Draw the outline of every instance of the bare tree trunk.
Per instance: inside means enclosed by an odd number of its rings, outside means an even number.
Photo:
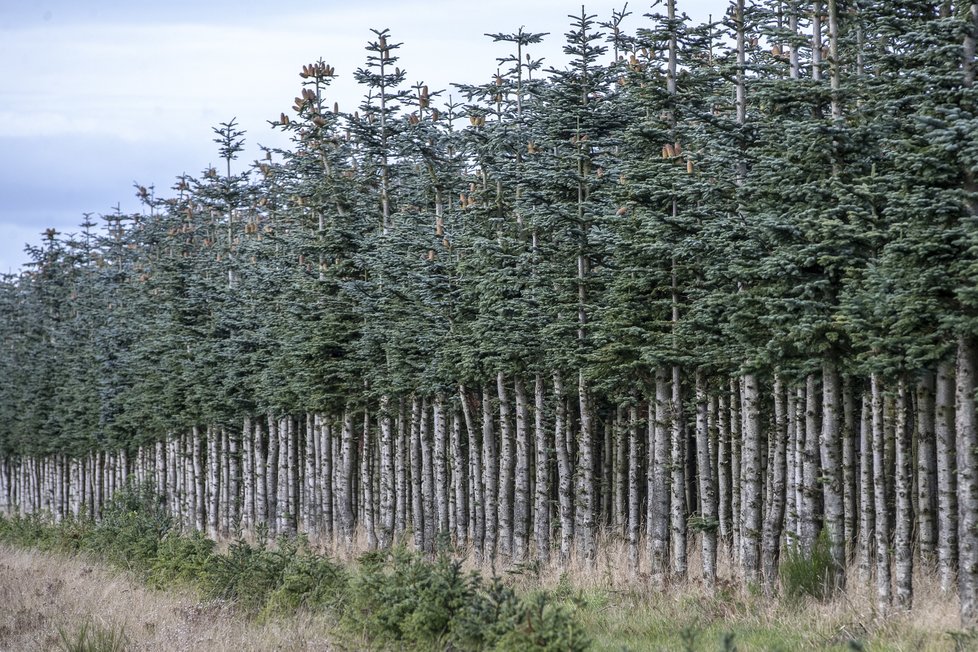
[[[730,433],[731,451],[730,456],[731,478],[731,502],[732,532],[733,536],[732,545],[735,552],[737,562],[741,564],[742,547],[741,543],[742,533],[742,469],[743,465],[742,444],[742,427],[741,408],[742,404],[740,382],[735,378],[730,381],[731,386],[730,407]]]
[[[721,392],[718,401],[717,467],[718,513],[719,534],[728,558],[731,553],[732,529],[731,506],[731,477],[730,426],[727,394]]]
[[[593,567],[596,558],[595,539],[594,452],[593,419],[589,385],[581,370],[578,375],[579,418],[576,511],[577,520],[575,531],[581,561],[589,568]]]
[[[486,518],[485,507],[484,476],[482,462],[481,449],[478,441],[468,393],[464,386],[459,385],[459,396],[467,435],[469,462],[470,494],[472,498],[471,516],[474,520],[471,533],[472,540],[477,562],[482,563],[484,556],[485,519]]]
[[[445,536],[449,531],[449,491],[448,480],[447,447],[448,442],[446,417],[443,397],[439,393],[434,400],[434,449],[435,497],[437,514],[438,536]]]
[[[497,376],[497,389],[499,404],[500,441],[498,499],[499,548],[502,555],[508,559],[512,559],[513,547],[513,503],[515,455],[513,449],[513,436],[511,430],[510,411],[503,373],[499,372]]]
[[[521,562],[526,559],[528,549],[530,502],[530,447],[528,427],[528,409],[526,393],[522,380],[518,376],[514,381],[514,390],[516,410],[516,456],[514,486],[513,521],[513,560]]]
[[[395,519],[395,471],[394,448],[389,396],[385,395],[380,398],[380,471],[379,475],[380,485],[380,530],[379,543],[380,547],[385,549],[390,546],[393,538]]]
[[[468,458],[461,432],[461,416],[457,407],[452,411],[451,449],[455,504],[455,541],[458,546],[463,547],[467,545],[468,508],[467,481],[466,467],[468,463]]]
[[[206,525],[205,486],[204,463],[202,457],[202,446],[200,428],[195,425],[192,430],[192,474],[193,481],[192,486],[193,494],[194,526],[197,531],[204,532]]]
[[[761,440],[759,406],[759,390],[757,378],[752,374],[746,374],[741,378],[743,427],[742,470],[742,510],[741,521],[742,525],[741,558],[742,569],[745,579],[750,582],[756,582],[760,577],[760,561],[759,550],[762,531],[761,456]]]
[[[820,448],[824,510],[824,525],[827,530],[831,556],[833,561],[836,587],[844,587],[846,566],[842,467],[840,413],[840,381],[835,360],[828,357],[823,363],[822,384],[823,392]]]
[[[935,511],[937,494],[937,468],[935,422],[935,374],[928,371],[923,374],[916,387],[917,411],[917,510],[920,554],[925,565],[932,566],[935,560],[938,537]]]
[[[313,534],[317,528],[317,524],[319,513],[319,502],[316,498],[318,477],[316,468],[318,460],[316,453],[318,441],[318,432],[314,423],[313,413],[306,413],[304,439],[305,454],[304,459],[304,498],[302,502],[302,528],[308,534]]]
[[[805,434],[803,458],[802,508],[800,513],[801,537],[801,552],[806,556],[811,556],[819,531],[819,522],[817,510],[818,496],[821,492],[818,480],[820,476],[819,461],[818,393],[814,374],[809,374],[806,379],[806,389]]]
[[[936,382],[936,417],[935,426],[937,450],[938,502],[938,572],[942,593],[950,593],[955,585],[958,559],[958,498],[956,452],[955,415],[954,405],[955,387],[954,368],[950,362],[942,362],[938,367]]]
[[[842,401],[843,405],[842,448],[843,499],[844,507],[844,533],[847,565],[854,557],[858,531],[859,516],[858,499],[859,494],[858,485],[857,457],[856,453],[858,449],[857,436],[857,419],[855,399],[851,377],[843,377]]]
[[[494,563],[497,551],[498,531],[498,501],[499,455],[493,425],[493,411],[491,403],[491,394],[488,386],[483,386],[481,394],[484,485],[485,501],[485,525],[484,560]]]
[[[245,417],[241,427],[241,482],[244,486],[244,504],[241,508],[241,528],[244,532],[251,533],[255,525],[255,462],[254,433],[250,417]]]
[[[289,458],[290,440],[289,424],[290,418],[282,417],[277,422],[278,458],[277,492],[276,507],[276,532],[281,535],[289,533],[289,522],[292,507],[290,503],[290,462]]]
[[[652,488],[649,499],[650,507],[650,570],[654,584],[660,585],[665,581],[669,567],[669,542],[670,484],[671,450],[669,438],[671,411],[668,369],[658,367],[655,374],[656,391],[655,408],[654,443],[652,471]]]
[[[213,427],[209,427],[207,431],[207,519],[207,535],[213,539],[218,539],[220,497],[220,488],[218,472],[219,456],[219,431]]]
[[[550,464],[546,430],[544,424],[545,390],[543,377],[540,373],[535,376],[534,395],[535,472],[534,531],[534,536],[536,547],[536,558],[540,563],[545,564],[549,562],[550,536]]]
[[[875,514],[873,444],[872,426],[873,413],[870,395],[864,390],[862,400],[860,426],[860,524],[859,547],[859,562],[860,578],[867,583],[871,579],[873,564],[873,539],[875,531]]]
[[[607,497],[605,514],[609,514],[613,531],[617,534],[624,533],[627,525],[627,468],[629,427],[626,423],[624,414],[625,406],[619,405],[616,409],[612,422],[605,425],[608,435],[607,439],[610,445],[606,457],[608,464],[608,472],[604,474],[609,485],[606,492]]]
[[[334,512],[333,507],[335,498],[333,489],[334,485],[334,463],[335,459],[333,455],[333,419],[317,413],[314,420],[320,440],[320,449],[321,453],[319,482],[321,483],[321,524],[320,533],[331,543],[335,543],[335,535],[333,527],[334,519]]]
[[[774,453],[770,473],[770,503],[764,522],[762,538],[762,562],[764,581],[768,587],[773,587],[777,580],[777,574],[786,497],[786,462],[788,435],[788,425],[785,390],[780,374],[776,374],[774,381]]]
[[[896,404],[895,460],[896,472],[895,487],[896,507],[894,536],[895,576],[897,606],[908,610],[912,607],[913,587],[913,509],[912,502],[913,490],[911,428],[908,418],[909,409],[906,382],[900,379]]]
[[[884,446],[884,400],[882,383],[878,375],[874,373],[871,378],[872,404],[872,439],[875,507],[876,547],[876,569],[877,603],[878,608],[882,613],[888,611],[892,601],[889,550],[889,519],[887,511]]]
[[[796,473],[797,467],[796,451],[798,444],[798,406],[795,390],[789,386],[785,391],[786,397],[786,422],[787,436],[786,461],[786,508],[784,529],[786,545],[793,548],[797,546],[798,521]]]
[[[565,565],[570,559],[572,542],[574,537],[573,475],[565,430],[567,423],[567,410],[563,390],[562,378],[559,372],[554,372],[553,377],[556,406],[554,429],[554,443],[557,460],[559,513],[561,534],[560,553],[560,562]]]
[[[395,538],[399,538],[406,531],[408,518],[408,466],[409,448],[405,397],[399,397],[398,402],[398,412],[395,454],[395,478],[396,500],[396,511],[394,527]]]
[[[434,448],[429,419],[429,406],[427,400],[422,397],[420,426],[422,461],[422,486],[424,517],[424,535],[425,551],[430,553],[434,551],[438,515],[435,506]]]
[[[412,522],[415,547],[419,550],[426,550],[425,525],[425,520],[431,516],[425,514],[423,499],[423,463],[421,423],[423,417],[421,400],[415,396],[412,400],[411,425],[411,486],[412,508]]]
[[[640,455],[640,438],[638,405],[636,400],[629,406],[628,441],[628,472],[627,476],[628,490],[628,511],[627,526],[629,567],[632,578],[636,578],[639,572],[640,504],[641,483],[639,459]]]
[[[268,498],[267,494],[268,480],[268,464],[266,455],[265,440],[260,418],[253,422],[254,450],[255,494],[255,518],[257,526],[268,529]]]
[[[978,625],[978,432],[976,428],[975,371],[975,343],[972,337],[963,335],[958,338],[957,349],[955,423],[957,442],[958,526],[959,562],[958,578],[961,626],[972,628]],[[978,4],[972,4],[973,18],[978,23]]]
[[[368,550],[376,550],[378,545],[375,510],[373,461],[375,444],[372,433],[369,409],[365,408],[362,429],[359,480],[361,487],[363,521],[367,536]]]
[[[267,426],[267,458],[266,462],[267,468],[265,477],[266,481],[265,495],[267,500],[266,515],[266,523],[269,533],[275,535],[278,531],[278,500],[280,444],[277,419],[273,415],[268,415],[266,420]]]
[[[340,470],[338,479],[339,501],[339,508],[343,539],[343,544],[349,553],[353,545],[355,518],[352,499],[354,460],[354,429],[352,408],[348,406],[344,409],[341,436],[341,451]]]
[[[234,431],[229,432],[225,430],[227,441],[228,481],[227,485],[228,489],[227,520],[224,534],[229,536],[232,530],[240,527],[242,506],[241,469],[241,437]]]
[[[717,571],[716,565],[717,557],[717,506],[710,454],[708,420],[708,407],[707,384],[704,371],[699,368],[696,373],[696,444],[698,464],[697,465],[702,526],[702,571],[705,585],[710,588],[715,587]]]

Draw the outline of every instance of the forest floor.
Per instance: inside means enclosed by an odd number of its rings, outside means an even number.
[[[21,652],[66,649],[104,649],[162,651],[198,650],[238,652],[265,650],[332,650],[328,637],[330,625],[325,619],[302,613],[260,623],[235,613],[227,604],[201,602],[190,590],[169,589],[165,591],[152,590],[130,575],[83,559],[0,546],[0,651]],[[76,645],[83,635],[103,645],[84,648]],[[114,645],[110,641],[120,642],[124,637],[126,644]]]
[[[880,615],[874,608],[872,587],[852,581],[846,595],[824,602],[805,597],[790,600],[766,597],[761,591],[742,593],[733,582],[721,582],[715,591],[708,591],[696,582],[656,590],[641,578],[630,583],[611,558],[590,571],[573,570],[569,573],[503,573],[519,591],[546,590],[571,607],[597,650],[633,651],[644,650],[722,651],[773,650],[865,650],[923,652],[978,650],[978,635],[958,632],[956,601],[941,596],[932,577],[919,575],[913,611]],[[339,635],[329,615],[295,612],[257,620],[243,615],[227,603],[203,602],[191,589],[152,590],[134,576],[84,558],[0,546],[0,651],[71,649],[84,634],[110,642],[125,638],[126,646],[103,645],[93,649],[242,651],[251,650],[312,650],[357,649]]]

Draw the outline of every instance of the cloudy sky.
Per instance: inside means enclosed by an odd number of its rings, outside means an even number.
[[[486,0],[476,3],[436,0],[421,2],[375,0],[369,4],[334,0],[282,0],[278,2],[239,0],[2,0],[0,10],[0,273],[15,271],[28,259],[23,245],[38,242],[44,228],[75,232],[85,213],[108,214],[118,205],[124,213],[139,210],[132,183],[156,186],[158,194],[167,195],[178,174],[197,175],[218,158],[211,128],[234,117],[246,132],[249,148],[240,165],[258,157],[257,145],[285,145],[266,122],[287,110],[298,91],[300,65],[322,58],[339,74],[330,92],[343,110],[352,109],[361,96],[351,73],[364,62],[371,28],[391,28],[393,42],[402,42],[400,66],[408,71],[408,80],[448,89],[451,82],[482,83],[496,70],[495,58],[509,54],[505,44],[493,44],[483,33],[527,31],[552,33],[531,55],[559,68],[565,64],[560,50],[571,13],[580,13],[580,3],[573,0]],[[697,21],[724,13],[727,0],[679,0],[679,7]],[[625,5],[623,1],[598,0],[587,3],[587,11],[604,21]],[[643,25],[652,3],[630,3],[626,29]]]

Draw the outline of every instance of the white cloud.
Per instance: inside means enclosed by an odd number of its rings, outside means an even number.
[[[17,243],[24,236],[36,242],[45,216],[66,215],[64,206],[50,207],[54,184],[70,190],[78,205],[72,216],[87,210],[106,210],[123,196],[123,210],[136,210],[130,188],[132,179],[166,188],[182,171],[195,174],[217,158],[211,127],[234,116],[248,133],[249,157],[258,157],[254,144],[285,145],[284,138],[265,123],[289,109],[300,88],[299,68],[321,57],[340,74],[326,95],[349,111],[362,99],[352,73],[364,64],[370,28],[391,28],[393,40],[405,43],[399,52],[410,83],[424,81],[434,90],[456,82],[487,82],[496,69],[496,58],[510,54],[507,44],[495,44],[482,33],[513,32],[523,25],[529,31],[551,33],[544,44],[530,49],[533,58],[546,57],[548,65],[563,67],[562,45],[571,20],[566,15],[580,13],[580,3],[561,0],[498,0],[466,4],[463,12],[455,1],[442,0],[420,3],[388,1],[369,6],[305,1],[250,6],[248,2],[177,3],[179,9],[167,11],[168,5],[100,1],[79,9],[72,4],[60,9],[52,2],[52,20],[0,23],[0,141],[5,145],[5,160],[0,159],[0,176],[27,180],[31,183],[0,182],[6,201],[0,204],[0,241]],[[701,20],[711,11],[718,17],[728,4],[720,0],[680,1],[681,7]],[[624,2],[588,2],[587,11],[606,21]],[[630,31],[645,23],[646,5],[634,5],[625,26]],[[0,251],[0,272],[19,259],[6,244]],[[11,206],[32,206],[29,216]],[[17,201],[10,193],[33,193]],[[52,150],[44,157],[33,155],[39,149]],[[224,5],[228,18],[217,19]],[[105,188],[111,183],[120,185],[114,192]]]

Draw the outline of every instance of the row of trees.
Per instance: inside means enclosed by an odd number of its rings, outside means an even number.
[[[978,624],[978,500],[975,369],[978,304],[978,221],[975,62],[978,3],[735,0],[722,21],[693,26],[668,0],[661,15],[575,16],[566,37],[567,66],[547,69],[531,52],[544,33],[489,34],[504,50],[497,76],[482,85],[459,85],[451,96],[408,81],[389,31],[373,32],[365,66],[354,73],[367,94],[356,112],[344,113],[327,97],[334,70],[322,61],[303,66],[301,94],[273,125],[291,134],[294,146],[236,172],[244,137],[233,120],[215,129],[223,166],[180,179],[166,199],[138,185],[145,212],[86,220],[77,235],[48,234],[27,269],[0,284],[0,502],[13,509],[92,514],[131,474],[153,483],[187,525],[221,535],[236,530],[308,531],[350,547],[361,535],[372,548],[405,536],[429,551],[440,541],[469,547],[486,563],[577,559],[592,565],[606,537],[626,540],[630,566],[659,582],[687,577],[689,551],[699,546],[697,571],[712,585],[719,555],[728,554],[743,581],[773,584],[786,545],[810,555],[824,536],[841,586],[853,560],[861,576],[875,578],[880,609],[911,606],[914,565],[937,567],[944,591],[958,590],[964,623]]]

